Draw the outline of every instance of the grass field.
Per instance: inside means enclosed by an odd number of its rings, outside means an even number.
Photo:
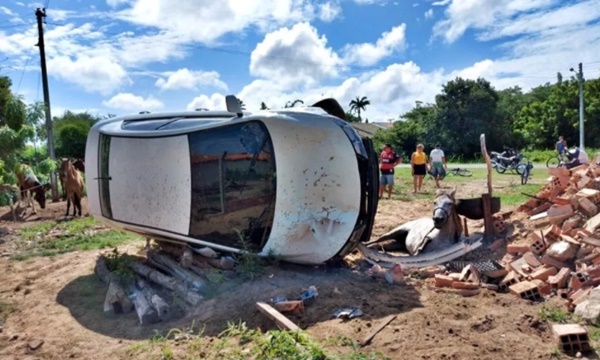
[[[526,201],[529,198],[521,193],[534,195],[539,191],[540,187],[546,183],[548,176],[546,167],[532,169],[531,177],[526,185],[521,185],[520,175],[508,171],[504,174],[499,174],[494,170],[492,174],[493,194],[501,198],[502,206],[513,206],[518,205]],[[433,199],[435,195],[435,182],[427,176],[424,180],[423,184],[422,193],[417,194],[413,194],[413,178],[408,168],[397,168],[395,172],[395,183],[394,192],[392,199],[404,201],[410,201],[416,199]],[[487,169],[469,169],[473,175],[469,177],[465,177],[453,175],[447,175],[445,179],[441,182],[441,186],[446,189],[456,186],[459,197],[475,196],[487,192],[487,184],[486,186],[487,173]],[[455,168],[455,166],[449,165],[449,169]]]
[[[40,256],[50,256],[75,251],[82,251],[112,247],[138,240],[144,240],[139,236],[131,233],[108,229],[101,225],[91,217],[80,218],[67,221],[49,221],[43,222],[30,226],[21,228],[18,232],[19,238],[15,243],[17,252],[12,258],[16,260],[23,260],[31,257]]]

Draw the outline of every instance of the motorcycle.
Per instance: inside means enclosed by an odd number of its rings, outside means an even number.
[[[493,168],[495,168],[498,173],[502,174],[506,172],[506,170],[514,171],[521,176],[526,167],[525,160],[523,156],[513,149],[509,148],[505,146],[503,152],[496,152],[492,151],[490,158]]]

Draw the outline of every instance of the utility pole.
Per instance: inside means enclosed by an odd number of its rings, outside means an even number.
[[[37,20],[38,34],[39,38],[37,46],[39,46],[41,66],[43,89],[45,108],[46,126],[48,147],[49,157],[55,161],[54,142],[50,104],[49,91],[47,73],[45,54],[44,34],[43,31],[42,19],[46,17],[45,8],[37,8],[35,13]],[[52,198],[53,202],[57,202],[59,200],[56,177],[56,173],[54,171],[50,174]]]
[[[582,63],[579,63],[579,70],[577,73],[577,77],[579,84],[579,137],[580,135],[579,144],[579,148],[584,150],[584,80],[582,67]],[[575,72],[573,68],[571,68],[570,71]]]

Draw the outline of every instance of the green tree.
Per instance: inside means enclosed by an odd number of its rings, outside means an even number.
[[[87,138],[90,128],[100,119],[86,112],[80,113],[75,113],[70,111],[66,111],[61,117],[55,117],[53,121],[53,129],[55,136],[55,151],[57,157],[81,158],[85,158],[85,147]]]
[[[26,124],[27,116],[27,109],[21,97],[13,94],[10,92],[11,82],[7,77],[0,77],[0,183],[16,183],[16,177],[14,172],[19,162],[19,152],[23,150],[27,141],[34,137],[34,132],[32,127]]]
[[[345,120],[348,122],[352,123],[356,123],[360,122],[360,119],[355,115],[351,112],[350,111],[346,111],[345,116]]]
[[[371,104],[370,103],[366,96],[361,97],[363,98],[357,96],[354,100],[350,101],[349,105],[352,112],[356,112],[358,116],[359,122],[362,122],[361,113],[361,111],[366,111],[366,107]]]
[[[260,110],[269,110],[269,109],[265,103],[263,102],[261,102],[261,105]]]

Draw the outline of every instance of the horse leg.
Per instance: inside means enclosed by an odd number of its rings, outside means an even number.
[[[36,211],[34,200],[33,202],[33,197],[34,197],[32,193],[34,191],[30,190],[28,194],[28,197],[29,203],[32,208],[32,212],[33,214],[37,214],[37,209]]]
[[[70,194],[67,193],[67,207],[65,215],[65,217],[68,217],[69,215],[69,211],[71,202],[71,198]]]
[[[74,211],[73,216],[75,216],[75,211],[76,209],[80,218],[82,214],[81,207],[81,197],[76,193],[73,194],[74,200]]]

